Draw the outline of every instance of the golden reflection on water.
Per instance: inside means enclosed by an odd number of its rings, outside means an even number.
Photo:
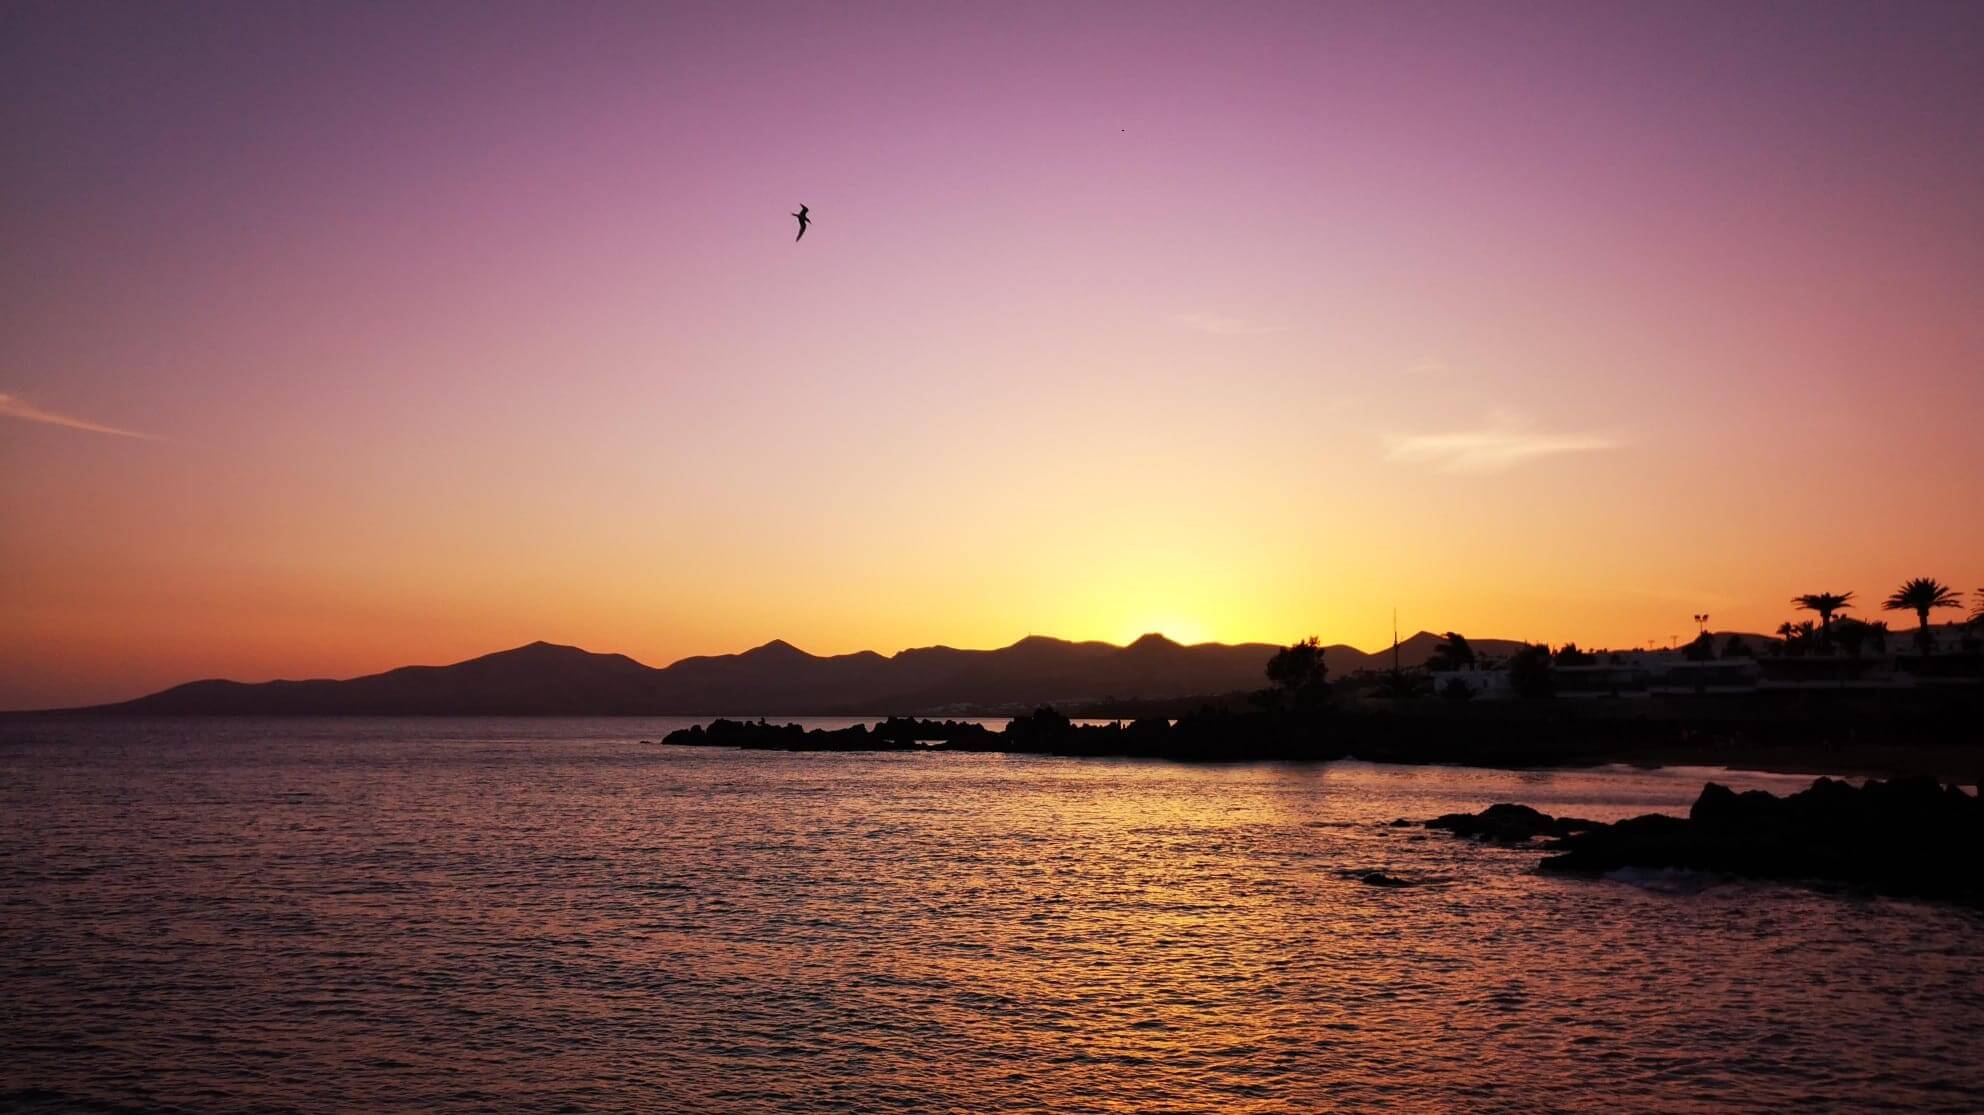
[[[797,756],[638,748],[633,724],[604,736],[435,743],[388,721],[374,738],[198,738],[100,757],[87,736],[55,752],[18,752],[0,791],[7,872],[0,880],[0,977],[28,1011],[0,1024],[14,1079],[74,1100],[249,1111],[322,1102],[374,1110],[986,1111],[1035,1112],[1604,1109],[1705,1111],[1821,1104],[1956,1109],[1980,1088],[1983,929],[1974,916],[1941,908],[1846,900],[1781,886],[1587,883],[1536,877],[1533,853],[1487,848],[1385,823],[1510,799],[1602,818],[1684,805],[1698,783],[1657,773],[1522,774],[1337,765],[1213,767],[987,756]],[[1355,878],[1376,868],[1419,885],[1384,890]]]

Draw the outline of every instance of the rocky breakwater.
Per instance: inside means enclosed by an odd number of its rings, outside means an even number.
[[[879,751],[916,751],[947,747],[965,749],[999,737],[978,723],[893,717],[872,727],[859,724],[833,729],[807,729],[797,723],[773,724],[768,722],[721,719],[671,732],[660,742],[670,746],[728,747],[755,750],[852,752]]]
[[[764,721],[741,721],[718,718],[706,726],[698,725],[669,733],[661,742],[670,746],[730,747],[753,750],[857,752],[917,750],[918,745],[912,741],[881,736],[858,724],[838,729],[814,729],[809,731],[799,724],[771,724]]]

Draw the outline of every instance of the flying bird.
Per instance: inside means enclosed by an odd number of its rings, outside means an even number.
[[[799,222],[799,231],[795,239],[795,243],[803,237],[810,222],[808,214],[810,208],[802,203],[801,210],[792,214]]]

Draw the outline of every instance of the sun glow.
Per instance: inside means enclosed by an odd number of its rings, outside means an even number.
[[[1189,645],[1212,641],[1213,637],[1207,626],[1195,620],[1173,615],[1146,617],[1122,629],[1112,641],[1126,645],[1147,634],[1156,633],[1180,644]]]

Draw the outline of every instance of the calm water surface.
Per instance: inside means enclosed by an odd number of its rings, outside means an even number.
[[[790,755],[641,746],[682,721],[369,721],[0,723],[0,1108],[109,1111],[889,1111],[1026,1112],[1946,1110],[1984,1109],[1984,917],[1951,908],[1683,878],[1578,882],[1534,875],[1535,853],[1485,848],[1383,823],[1511,800],[1602,819],[1687,808],[1705,771],[1522,773],[1344,764],[1216,767],[986,755]],[[1426,884],[1388,891],[1348,876],[1376,868]],[[1805,780],[1752,775],[1723,780],[1783,791]]]

